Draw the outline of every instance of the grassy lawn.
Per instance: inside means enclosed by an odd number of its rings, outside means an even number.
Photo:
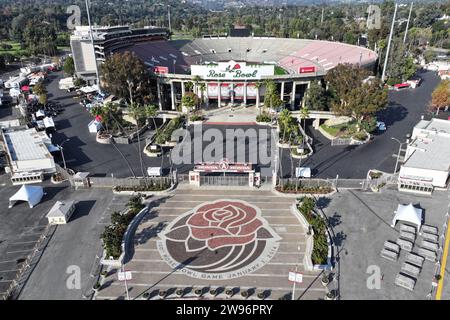
[[[286,70],[279,66],[275,66],[274,72],[275,70],[275,75],[285,75],[289,73]]]
[[[175,33],[171,35],[171,40],[192,40],[195,38],[190,34]]]
[[[351,122],[347,123],[341,124],[334,126],[326,126],[325,124],[321,125],[321,128],[326,132],[331,135],[335,137],[349,137],[355,133],[356,131],[356,122]]]
[[[5,53],[7,53],[19,56],[23,54],[26,51],[22,49],[21,48],[20,43],[18,42],[7,40],[9,41],[0,41],[0,54]],[[12,46],[12,48],[7,50],[4,50],[1,46],[1,44],[7,44]]]

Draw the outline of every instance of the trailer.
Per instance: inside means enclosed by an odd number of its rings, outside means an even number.
[[[59,81],[59,89],[62,90],[66,90],[70,91],[70,90],[75,88],[74,79],[71,77],[67,77],[69,78],[64,78]]]
[[[27,77],[21,76],[17,76],[15,77],[10,77],[10,79],[9,80],[5,82],[5,88],[11,89],[12,88],[19,88],[29,83],[29,81]]]

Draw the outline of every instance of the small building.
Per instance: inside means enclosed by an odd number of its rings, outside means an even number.
[[[75,205],[74,201],[67,201],[63,202],[58,200],[50,210],[46,217],[47,217],[49,224],[64,224],[68,223],[69,220],[75,210]]]
[[[400,169],[399,175],[398,186],[399,190],[402,191],[427,194],[431,194],[435,188],[447,188],[450,169],[450,121],[439,119],[433,119],[429,121],[423,119],[414,127],[411,139],[406,150],[405,160]]]
[[[30,172],[54,173],[56,169],[55,163],[53,157],[47,147],[47,144],[51,144],[51,140],[45,132],[39,132],[34,128],[29,129],[19,128],[1,128],[2,138],[6,146],[6,150],[9,167],[9,171],[13,173]]]

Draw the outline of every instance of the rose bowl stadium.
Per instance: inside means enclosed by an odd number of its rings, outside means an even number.
[[[364,47],[329,41],[283,38],[257,37],[206,37],[189,40],[170,40],[166,29],[149,27],[138,29],[133,29],[127,26],[122,27],[96,27],[93,32],[95,52],[97,63],[104,61],[108,55],[118,52],[130,51],[135,53],[157,77],[158,101],[161,110],[182,110],[181,99],[187,91],[192,91],[204,100],[205,104],[211,107],[229,105],[259,105],[265,94],[264,81],[269,79],[275,82],[281,98],[291,110],[298,110],[304,102],[305,93],[311,81],[321,81],[328,71],[340,64],[349,63],[372,69],[375,65],[378,57],[375,52]],[[89,81],[95,79],[95,66],[90,42],[89,31],[86,27],[78,27],[70,39],[77,75]]]

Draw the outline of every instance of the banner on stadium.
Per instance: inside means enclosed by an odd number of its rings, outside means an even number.
[[[191,65],[191,75],[203,77],[201,78],[206,79],[226,79],[230,80],[233,79],[237,80],[256,79],[261,79],[262,76],[270,76],[274,75],[274,65],[250,64],[245,63],[247,62],[237,62],[232,60],[228,62],[220,62],[216,64],[200,65]]]

